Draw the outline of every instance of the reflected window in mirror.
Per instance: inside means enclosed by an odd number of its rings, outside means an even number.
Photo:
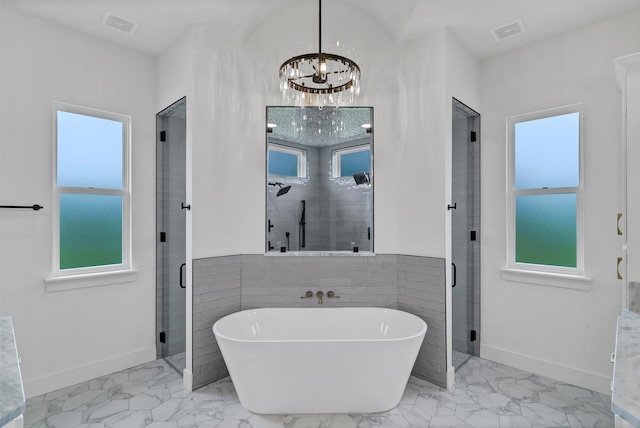
[[[297,148],[274,144],[269,144],[268,149],[268,157],[267,161],[269,174],[306,178],[306,159],[307,155],[305,150]]]
[[[267,252],[373,252],[373,127],[373,109],[369,107],[347,107],[319,109],[315,107],[267,107],[266,158],[266,194],[265,247]]]
[[[333,178],[344,177],[351,177],[355,174],[360,172],[369,174],[371,169],[371,153],[369,144],[347,148],[334,150],[332,156]]]

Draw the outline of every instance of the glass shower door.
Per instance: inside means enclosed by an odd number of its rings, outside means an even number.
[[[480,258],[479,253],[480,203],[480,174],[479,114],[458,101],[453,99],[452,144],[452,200],[455,204],[455,209],[452,209],[452,272],[453,276],[452,287],[452,306],[453,366],[458,368],[473,355],[479,355],[478,343],[479,333],[479,306]]]
[[[182,205],[186,197],[186,100],[182,99],[165,109],[157,115],[157,252],[157,343],[157,358],[163,358],[181,372],[185,368],[186,308],[186,267],[185,263],[186,253],[186,215]]]

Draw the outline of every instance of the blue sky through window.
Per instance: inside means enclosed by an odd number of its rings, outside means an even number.
[[[371,166],[371,154],[370,149],[363,150],[340,155],[340,177],[350,176],[358,172],[370,172]]]
[[[57,111],[57,142],[58,146],[57,181],[58,186],[79,187],[89,187],[109,189],[121,189],[123,185],[122,181],[123,129],[122,122],[62,111]]]
[[[268,150],[269,157],[268,161],[269,169],[268,174],[274,174],[298,177],[298,156],[293,154],[283,152],[274,150]]]
[[[515,124],[515,189],[532,189],[568,187],[574,187],[579,185],[579,112],[522,122]]]

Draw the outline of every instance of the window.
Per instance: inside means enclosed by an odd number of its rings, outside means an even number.
[[[128,165],[129,149],[130,117],[64,104],[55,103],[54,108],[55,140],[54,190],[55,218],[54,231],[54,275],[68,275],[115,271],[130,268],[130,258],[129,169]]]
[[[273,144],[268,144],[268,174],[272,174],[279,175],[306,178],[306,152],[305,150]]]
[[[332,174],[333,178],[346,177],[350,177],[354,174],[360,172],[370,173],[371,167],[371,157],[370,144],[363,145],[342,149],[334,150],[332,156]]]
[[[582,244],[582,179],[581,156],[581,108],[574,106],[509,118],[508,125],[510,160],[510,175],[509,198],[510,203],[509,268],[563,274],[582,275],[583,269]]]

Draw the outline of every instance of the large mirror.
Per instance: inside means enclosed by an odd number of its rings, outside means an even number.
[[[373,109],[369,107],[323,107],[267,107],[266,170],[266,233],[265,246],[267,252],[373,252]]]

